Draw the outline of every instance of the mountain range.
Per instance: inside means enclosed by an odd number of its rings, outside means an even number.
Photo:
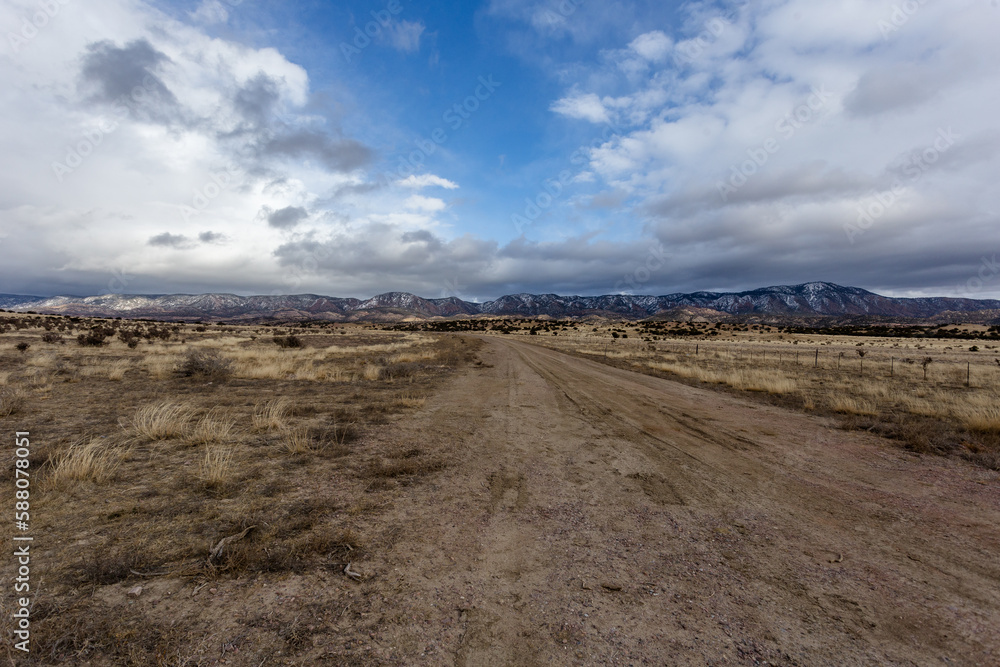
[[[717,315],[854,316],[924,319],[949,314],[967,314],[1000,309],[1000,301],[941,297],[909,298],[886,297],[860,288],[842,286],[826,282],[814,282],[791,286],[776,286],[735,293],[700,292],[654,296],[613,295],[597,296],[574,296],[515,294],[480,303],[454,297],[427,299],[403,292],[384,293],[366,300],[315,295],[238,296],[233,294],[167,295],[106,295],[85,297],[67,296],[45,297],[0,294],[0,310],[83,316],[188,320],[239,321],[324,319],[334,321],[397,321],[415,319],[487,316],[541,317],[562,318],[594,316],[640,319],[680,312]]]

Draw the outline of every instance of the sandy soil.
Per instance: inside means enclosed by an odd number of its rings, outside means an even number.
[[[906,665],[1000,665],[1000,480],[996,474],[958,462],[912,455],[876,438],[838,430],[828,421],[609,367],[527,344],[491,338],[481,354],[483,364],[455,381],[414,418],[397,423],[385,433],[387,448],[419,447],[449,464],[426,483],[402,489],[402,497],[382,517],[392,547],[365,560],[353,627],[367,631],[362,639],[312,653],[317,661],[348,651],[359,662],[441,665],[645,664]]]
[[[164,629],[179,621],[186,637],[177,638],[190,665],[645,665],[1000,665],[1000,475],[957,460],[917,456],[868,434],[838,430],[831,421],[619,369],[499,336],[484,337],[478,365],[456,375],[418,411],[376,430],[363,450],[391,460],[431,462],[425,474],[388,480],[362,478],[371,507],[356,507],[365,546],[348,557],[358,582],[343,573],[343,563],[317,571],[198,582],[175,577],[146,579],[140,599],[126,596],[134,581],[100,588],[86,604],[117,613],[115,625],[143,614]],[[314,475],[302,483],[314,488],[317,501],[336,503],[340,482]]]

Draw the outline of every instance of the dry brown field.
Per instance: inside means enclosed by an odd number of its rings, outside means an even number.
[[[362,324],[288,327],[75,321],[7,315],[21,322],[0,335],[0,426],[12,448],[15,432],[30,431],[31,655],[26,659],[5,642],[10,664],[69,665],[832,665],[997,664],[1000,660],[1000,563],[1000,476],[997,469],[999,363],[993,342],[791,334],[769,329],[707,333],[715,325],[665,325],[653,331],[631,323],[518,324],[476,333],[438,333]],[[1,595],[4,636],[12,638],[14,595]],[[14,468],[8,467],[0,502],[15,504]],[[93,330],[107,335],[100,346],[80,344]],[[21,535],[9,521],[3,539]]]

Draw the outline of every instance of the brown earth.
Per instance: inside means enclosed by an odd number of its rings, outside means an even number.
[[[593,362],[506,337],[483,337],[477,364],[452,376],[421,407],[373,429],[347,456],[279,467],[286,477],[281,497],[258,499],[278,506],[285,495],[309,496],[287,511],[290,523],[319,511],[316,530],[329,523],[336,549],[307,566],[211,577],[135,572],[123,582],[81,588],[76,598],[53,597],[36,628],[48,651],[31,664],[296,665],[1000,665],[1000,474],[958,460],[916,455],[869,434],[838,429],[834,421]],[[245,540],[258,552],[282,546],[263,540],[261,526]],[[60,640],[51,629],[67,619],[79,625]],[[221,498],[217,513],[236,512],[237,500]],[[336,397],[317,388],[316,400],[336,408]],[[40,557],[37,571],[44,577],[53,564]],[[113,658],[103,647],[120,644]]]
[[[482,351],[483,364],[434,397],[419,415],[394,425],[387,436],[398,448],[418,447],[436,453],[450,465],[428,483],[411,487],[383,518],[394,546],[364,562],[366,604],[358,620],[369,622],[359,661],[432,665],[655,664],[898,665],[1000,665],[1000,485],[997,474],[960,462],[912,455],[874,437],[835,429],[833,422],[621,370],[530,345],[494,339]]]

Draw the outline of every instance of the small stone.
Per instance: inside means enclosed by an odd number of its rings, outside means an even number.
[[[216,588],[212,587],[214,588],[209,588],[209,592],[210,594],[214,594],[217,593],[217,588]]]
[[[140,585],[136,585],[127,592],[127,597],[137,598],[141,595],[143,591],[143,587]]]

